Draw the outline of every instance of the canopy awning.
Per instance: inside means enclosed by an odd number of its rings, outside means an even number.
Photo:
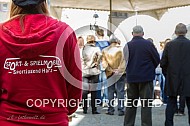
[[[149,15],[156,18],[156,19],[160,19],[161,16],[166,12],[168,8],[180,7],[181,6],[186,6],[190,5],[190,0],[98,0],[94,1],[90,0],[50,0],[51,6],[51,8],[56,9],[60,11],[60,8],[65,8],[82,9],[95,10],[110,11],[110,1],[112,4],[112,12],[128,12],[130,16],[135,14],[135,12],[138,12],[138,14],[142,14]]]
[[[111,0],[112,2],[112,11],[120,11],[129,12],[140,11],[138,12],[147,11],[158,10],[165,9],[182,6],[190,5],[190,0]],[[85,9],[96,10],[100,10],[109,11],[110,9],[110,0],[98,0],[94,1],[90,0],[51,0],[51,6],[56,7],[66,8]]]

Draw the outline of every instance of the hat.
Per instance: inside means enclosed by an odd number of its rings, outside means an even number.
[[[11,0],[15,3],[14,4],[22,8],[29,7],[29,6],[32,7],[30,6],[34,7],[45,1],[46,0]]]

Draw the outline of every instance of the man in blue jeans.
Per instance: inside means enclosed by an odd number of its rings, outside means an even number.
[[[114,101],[114,93],[116,93],[118,101],[118,114],[119,116],[123,116],[124,114],[124,98],[125,90],[124,92],[126,76],[125,75],[125,64],[123,52],[123,48],[120,45],[120,41],[113,35],[112,34],[110,41],[110,46],[103,49],[102,54],[102,64],[105,69],[107,78],[108,78],[108,101],[109,99],[108,106],[108,110],[107,114],[112,115],[114,115],[114,110],[115,112],[114,106],[115,108]]]
[[[124,105],[125,97],[124,99],[125,94],[125,90],[123,89],[125,89],[126,75],[127,74],[122,74],[124,75],[112,75],[110,79],[109,77],[107,78],[111,80],[108,81],[108,83],[111,82],[111,83],[116,82],[113,84],[109,85],[108,90],[108,101],[109,99],[108,108],[108,112],[106,114],[110,115],[114,115],[115,108],[114,108],[115,106],[114,101],[115,101],[114,97],[114,93],[116,93],[116,95],[118,103],[118,116],[123,116],[124,114]],[[114,81],[118,80],[117,81],[117,82]]]

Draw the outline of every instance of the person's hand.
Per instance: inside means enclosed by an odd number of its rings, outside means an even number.
[[[116,74],[119,74],[119,70],[117,69],[116,68],[113,72]]]

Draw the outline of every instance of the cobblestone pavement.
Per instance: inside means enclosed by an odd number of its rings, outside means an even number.
[[[80,108],[76,111],[75,116],[76,117],[73,117],[72,121],[69,126],[123,126],[124,116],[118,116],[117,112],[116,110],[114,115],[106,115],[107,109],[106,107],[99,107],[98,110],[102,113],[97,115],[92,115],[91,113],[91,109],[89,109],[87,114],[83,114],[82,109],[83,108]],[[152,109],[152,114],[153,126],[164,126],[165,116],[165,111],[166,105],[162,105],[161,107],[156,107]],[[185,110],[185,116],[174,116],[174,126],[189,126],[188,124],[187,107]],[[139,106],[137,113],[136,120],[136,125],[134,126],[141,126],[140,108]]]

